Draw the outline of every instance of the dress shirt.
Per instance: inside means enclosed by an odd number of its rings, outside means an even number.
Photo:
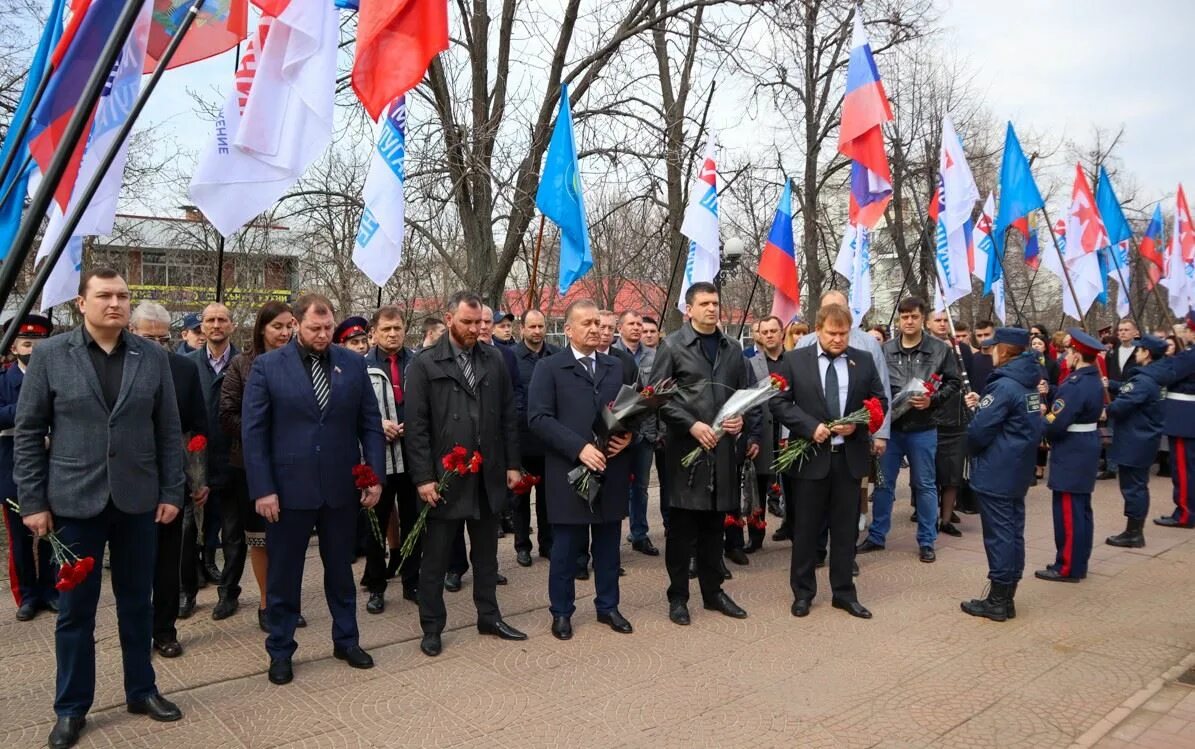
[[[870,354],[881,380],[885,393],[891,393],[890,382],[886,359],[880,343],[868,333],[857,328],[852,328],[849,335],[848,342],[849,346]],[[888,440],[890,434],[891,414],[889,409],[885,414],[884,423],[871,437]],[[809,333],[801,338],[794,348],[802,348],[806,346],[814,345],[818,341],[816,333]]]
[[[1117,351],[1117,358],[1119,366],[1119,369],[1123,375],[1126,365],[1132,360],[1136,348],[1132,346],[1126,347],[1122,346],[1118,346]]]
[[[225,369],[231,358],[231,353],[232,347],[228,344],[220,356],[213,357],[211,351],[210,347],[205,347],[209,364],[216,375],[218,375]]]
[[[840,416],[847,416],[846,406],[849,383],[849,370],[845,353],[832,358],[838,380],[838,400]],[[819,373],[824,393],[827,370],[831,364],[831,356],[817,343]],[[841,435],[834,435],[831,440],[831,445],[841,445],[845,441]]]
[[[94,340],[84,326],[82,332],[88,354],[96,373],[105,402],[109,410],[113,409],[120,391],[127,348],[122,334],[118,339],[111,353],[107,352]]]

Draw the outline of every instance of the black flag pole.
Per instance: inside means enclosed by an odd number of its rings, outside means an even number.
[[[139,94],[126,119],[102,157],[95,171],[76,200],[72,200],[72,208],[50,252],[40,266],[13,319],[21,320],[31,311],[54,267],[60,259],[76,228],[152,93],[205,0],[194,0],[160,59],[149,81]],[[0,350],[9,350],[20,326],[9,325],[0,342]],[[45,207],[36,215],[31,208],[22,227],[23,231],[28,223],[37,228]],[[140,10],[141,0],[129,0],[124,13],[133,8],[131,19],[135,20]],[[96,105],[94,100],[88,106],[76,109],[76,116],[83,108],[89,112]],[[110,72],[114,60],[102,69]],[[123,14],[116,30],[122,30],[121,24],[125,19]],[[125,38],[132,25],[130,20],[129,27],[123,29]],[[102,85],[107,79],[107,73],[99,79]],[[123,46],[123,39],[116,47],[118,53]],[[44,181],[39,188],[39,195],[46,186]],[[109,39],[109,47],[117,35],[114,31],[113,37]],[[32,233],[27,240],[30,245],[33,238]],[[19,268],[22,263],[14,263],[13,267]],[[14,242],[14,251],[19,245]],[[36,216],[37,221],[29,220]],[[24,248],[27,255],[29,247]],[[59,155],[56,151],[55,162]]]
[[[1085,316],[1082,310],[1067,267],[1065,259],[1060,248],[1053,224],[1043,203],[1040,208],[1050,233],[1053,245],[1058,257],[1063,273],[1065,284],[1075,304],[1075,308],[1079,315],[1077,320],[1081,329],[1086,330],[1084,318]]]
[[[121,52],[143,6],[143,0],[126,0],[116,24],[91,72],[73,112],[28,208],[0,271],[0,309],[6,306],[57,188],[78,145],[85,135],[93,112],[113,67]],[[9,332],[15,332],[20,326],[10,324]],[[3,337],[11,345],[10,335]],[[35,294],[29,293],[27,300]]]

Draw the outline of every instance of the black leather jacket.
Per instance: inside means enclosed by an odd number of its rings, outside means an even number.
[[[905,432],[923,431],[936,427],[935,411],[954,397],[961,390],[961,380],[956,360],[948,345],[924,332],[918,345],[910,349],[902,348],[900,334],[884,344],[883,348],[888,366],[892,399],[914,378],[926,379],[936,372],[941,375],[941,382],[932,398],[930,408],[923,410],[911,409],[892,424],[893,429]]]

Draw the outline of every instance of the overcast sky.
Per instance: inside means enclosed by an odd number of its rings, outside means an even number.
[[[1124,171],[1135,178],[1139,187],[1137,208],[1165,198],[1167,208],[1179,180],[1195,185],[1195,103],[1189,36],[1195,29],[1195,0],[1137,0],[1129,4],[1116,0],[939,0],[943,26],[942,44],[968,59],[975,73],[974,86],[1001,129],[1011,119],[1018,130],[1080,141],[1090,140],[1093,125],[1115,131],[1122,123],[1127,129],[1119,151]],[[211,125],[197,122],[187,88],[212,96],[213,86],[225,92],[231,84],[233,57],[231,53],[168,73],[145,111],[147,123],[168,123],[166,130],[188,150],[197,150]],[[1060,153],[1045,167],[1061,174],[1071,168]],[[742,135],[726,133],[727,139],[738,146]],[[750,134],[752,125],[737,121]],[[883,57],[876,60],[883,75]]]

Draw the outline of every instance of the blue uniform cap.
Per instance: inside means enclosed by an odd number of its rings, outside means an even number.
[[[1150,335],[1144,335],[1132,341],[1135,347],[1145,348],[1151,355],[1155,359],[1162,358],[1166,353],[1169,344],[1166,340]]]
[[[1082,353],[1093,355],[1101,353],[1105,350],[1101,341],[1097,338],[1087,333],[1079,328],[1069,328],[1067,332],[1071,340],[1071,345]]]
[[[1014,327],[999,327],[995,331],[991,339],[993,345],[1004,343],[1027,349],[1029,345],[1029,333],[1026,329]]]
[[[342,344],[352,338],[368,334],[368,322],[364,317],[358,316],[354,316],[345,319],[337,327],[334,332],[333,341],[338,344]]]
[[[183,330],[194,330],[200,328],[202,320],[200,313],[190,313],[183,317],[182,326]]]

